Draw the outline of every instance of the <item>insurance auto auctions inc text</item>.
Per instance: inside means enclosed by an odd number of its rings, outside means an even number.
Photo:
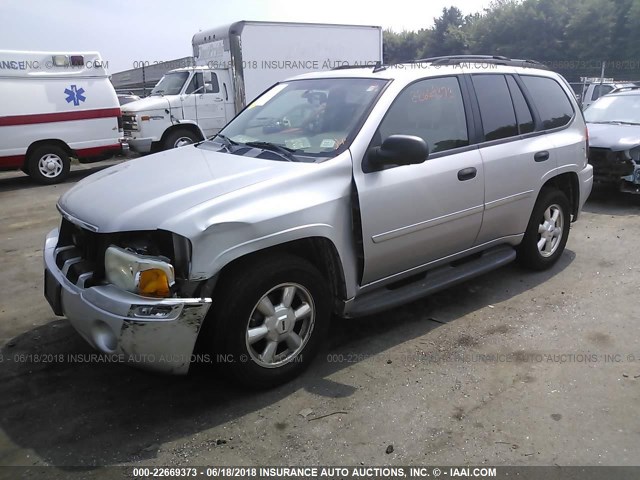
[[[237,475],[246,478],[286,478],[290,479],[305,478],[338,479],[355,478],[416,478],[414,479],[445,477],[496,477],[496,467],[391,467],[361,466],[359,467],[242,467],[238,468],[230,467],[207,467],[207,473],[214,477],[232,477]]]

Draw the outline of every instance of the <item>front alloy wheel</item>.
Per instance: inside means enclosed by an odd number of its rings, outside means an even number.
[[[283,383],[297,376],[309,365],[316,354],[326,334],[330,318],[332,301],[326,280],[314,265],[299,257],[284,253],[260,257],[253,256],[239,261],[222,276],[214,293],[214,304],[204,325],[199,342],[199,348],[212,352],[218,366],[231,380],[251,388],[267,388]]]
[[[264,295],[257,303],[252,312],[247,325],[246,338],[246,347],[253,361],[264,368],[277,368],[295,359],[304,348],[313,331],[315,319],[315,308],[313,300],[308,290],[301,285],[293,283],[287,283],[276,286]]]

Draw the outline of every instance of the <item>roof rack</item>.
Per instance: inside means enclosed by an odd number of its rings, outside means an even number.
[[[428,62],[434,65],[455,65],[463,63],[483,63],[510,66],[534,68],[549,70],[547,66],[542,63],[533,60],[523,59],[512,59],[504,56],[490,55],[456,55],[454,56],[444,56],[425,58],[412,61],[407,63],[424,63]]]
[[[631,85],[627,86],[617,87],[610,91],[609,94],[622,92],[636,90],[640,89],[640,85]]]
[[[369,68],[373,68],[373,73],[375,73],[386,69],[387,67],[380,62],[381,61],[376,61],[374,65],[369,64],[365,65],[341,65],[333,68],[330,70],[344,70],[348,69]]]

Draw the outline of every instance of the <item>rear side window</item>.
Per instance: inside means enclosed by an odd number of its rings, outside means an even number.
[[[504,75],[473,75],[473,82],[480,109],[481,116],[483,127],[485,140],[490,141],[519,135],[518,132],[514,108]]]
[[[532,115],[528,105],[520,88],[513,77],[508,76],[507,81],[513,102],[517,120],[519,133],[522,134],[533,132],[535,127]]]
[[[374,140],[378,144],[391,135],[397,134],[414,135],[422,138],[427,142],[430,152],[435,153],[469,145],[465,112],[460,87],[456,77],[442,77],[423,80],[413,83],[400,93],[388,111],[379,128]]]
[[[530,94],[541,118],[543,129],[551,129],[561,127],[567,125],[571,120],[574,114],[574,110],[570,101],[562,87],[555,80],[546,77],[526,76],[520,76]]]

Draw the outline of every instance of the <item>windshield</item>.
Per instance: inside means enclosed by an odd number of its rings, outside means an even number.
[[[180,93],[185,82],[189,76],[189,72],[174,72],[165,74],[151,92],[151,95],[176,95]]]
[[[225,147],[230,153],[245,154],[247,149],[236,148],[240,145],[248,145],[253,148],[288,150],[298,161],[318,161],[319,157],[329,158],[344,150],[352,140],[363,116],[386,84],[386,80],[353,78],[297,80],[277,85],[255,100],[220,132],[227,140]],[[212,142],[225,143],[218,137],[213,137]],[[229,144],[236,146],[235,151],[229,148]]]
[[[621,95],[617,96],[605,96],[599,99],[587,108],[584,113],[585,118],[588,123],[623,123],[640,124],[640,95]]]

